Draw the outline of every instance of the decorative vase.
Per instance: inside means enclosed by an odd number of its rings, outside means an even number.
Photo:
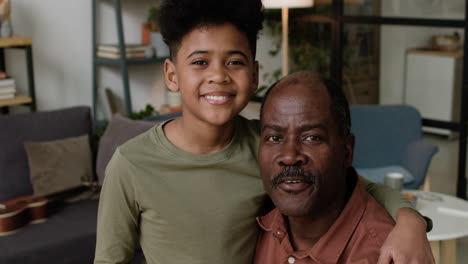
[[[177,107],[181,106],[181,97],[180,92],[175,92],[168,90],[167,93],[167,102],[170,107]]]
[[[150,45],[151,43],[151,31],[157,31],[158,27],[157,27],[156,23],[143,23],[141,27],[141,41],[142,45]]]
[[[5,21],[1,24],[0,35],[3,38],[8,38],[12,36],[12,29],[11,25],[9,21]]]
[[[143,23],[141,27],[141,41],[142,45],[150,45],[150,32],[148,28],[148,23]]]
[[[156,57],[160,58],[165,57],[169,57],[169,48],[163,40],[162,36],[160,32],[151,32],[151,44],[154,48],[155,49]]]

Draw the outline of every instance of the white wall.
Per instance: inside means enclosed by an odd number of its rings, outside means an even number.
[[[405,54],[408,49],[416,47],[429,46],[429,41],[431,36],[437,34],[452,34],[455,30],[463,37],[462,29],[457,29],[418,27],[394,26],[381,26],[380,73],[380,104],[398,104],[403,102],[405,62]],[[414,0],[410,1],[404,0],[382,0],[382,16],[390,16],[424,18],[457,19],[463,19],[464,15],[465,5],[464,0]]]
[[[36,88],[37,105],[39,110],[47,110],[79,105],[91,105],[92,65],[92,30],[91,0],[14,0],[12,4],[12,23],[16,35],[28,35],[33,37],[34,68]],[[134,110],[142,109],[147,103],[159,105],[164,102],[164,87],[162,79],[160,65],[151,65],[147,66],[131,66],[130,71],[132,101]],[[124,25],[127,43],[138,43],[140,39],[140,25],[146,18],[146,11],[151,1],[124,1]],[[99,36],[98,41],[102,43],[115,43],[117,39],[113,9],[111,5],[112,1],[100,1],[98,14]],[[19,92],[27,93],[27,83],[24,59],[21,51],[7,51],[7,62],[8,72],[17,80]],[[110,87],[119,97],[123,94],[119,68],[105,66],[99,68],[99,88]]]
[[[12,4],[12,24],[15,35],[27,35],[33,37],[33,48],[34,70],[38,110],[46,110],[75,105],[90,105],[91,91],[90,85],[91,69],[91,36],[88,32],[91,27],[90,11],[91,1],[69,1],[51,0],[46,2],[38,0],[14,0]],[[8,50],[6,56],[7,70],[17,81],[18,90],[23,93],[27,93],[27,81],[25,69],[24,52]]]
[[[12,23],[15,34],[32,36],[33,40],[34,69],[38,110],[48,110],[79,105],[91,105],[92,65],[92,33],[91,0],[13,0],[12,5]],[[165,102],[165,92],[162,71],[162,64],[152,64],[154,65],[130,66],[130,82],[133,110],[142,110],[146,104],[150,103],[158,107]],[[126,43],[139,43],[141,38],[141,23],[146,20],[148,7],[157,1],[143,0],[137,1],[123,0],[123,15]],[[98,43],[117,43],[114,10],[112,5],[113,1],[100,1],[98,12]],[[17,50],[7,50],[6,55],[7,70],[17,81],[18,90],[23,93],[27,93],[27,78],[24,52]],[[123,98],[121,75],[118,67],[100,66],[99,71],[99,88],[110,87],[118,97]],[[262,36],[259,46],[257,56],[264,66],[264,71],[270,72],[279,67],[279,59],[273,59],[268,56],[271,40]],[[100,117],[109,115],[106,108],[98,108]]]

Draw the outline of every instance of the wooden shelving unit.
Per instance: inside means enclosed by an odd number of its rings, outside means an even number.
[[[17,94],[14,98],[10,99],[8,99],[0,100],[0,107],[5,107],[9,106],[18,105],[28,104],[32,103],[32,99],[31,97],[19,94]]]
[[[24,36],[13,36],[15,37],[5,38],[0,38],[0,48],[11,47],[32,45],[32,37]]]
[[[137,59],[133,58],[129,59],[126,58],[125,39],[123,27],[122,6],[121,0],[112,0],[115,13],[118,42],[118,45],[120,53],[120,58],[116,59],[101,58],[97,56],[97,50],[98,46],[97,39],[97,26],[98,4],[101,0],[92,0],[92,38],[93,44],[93,76],[92,93],[93,117],[96,122],[96,114],[98,91],[98,71],[97,73],[98,66],[110,66],[119,67],[122,80],[125,111],[128,117],[132,112],[131,94],[130,90],[128,66],[135,65],[143,65],[164,62],[165,58],[155,58]]]
[[[146,59],[127,59],[126,61],[127,65],[137,65],[148,64],[159,63],[164,62],[165,58],[148,58]],[[111,59],[98,57],[96,58],[96,62],[97,64],[106,65],[110,65],[119,66],[121,62],[120,59]]]
[[[11,99],[0,100],[0,106],[4,112],[8,113],[8,107],[18,105],[28,105],[32,111],[36,111],[35,85],[34,84],[33,58],[32,53],[32,38],[27,36],[16,36],[8,38],[0,38],[0,71],[6,71],[4,51],[9,48],[17,49],[21,49],[25,50],[26,54],[27,70],[29,90],[29,96],[19,94],[17,93],[15,97]]]

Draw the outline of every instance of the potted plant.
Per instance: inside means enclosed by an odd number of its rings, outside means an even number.
[[[149,10],[147,20],[143,27],[143,32],[149,33],[149,41],[147,36],[142,38],[143,44],[150,44],[155,50],[156,57],[169,57],[169,48],[163,40],[162,36],[159,30],[158,20],[160,12],[159,8],[155,6],[151,6]]]
[[[141,26],[141,33],[142,33],[141,37],[141,41],[142,45],[151,45],[151,32],[153,32],[158,31],[156,22],[149,21],[145,21]]]

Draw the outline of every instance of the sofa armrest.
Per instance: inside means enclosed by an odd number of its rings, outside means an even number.
[[[428,169],[430,163],[434,154],[438,151],[438,147],[426,142],[422,140],[418,140],[409,145],[406,153],[403,159],[403,164],[414,177],[414,181],[412,183],[404,187],[415,189],[422,185]]]

